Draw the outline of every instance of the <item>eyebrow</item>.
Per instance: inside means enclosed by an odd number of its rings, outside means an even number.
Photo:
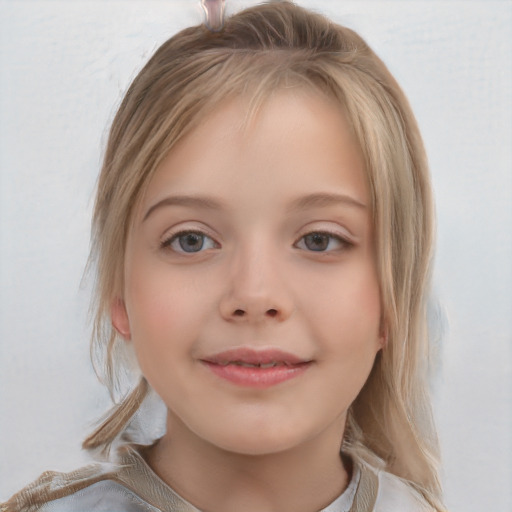
[[[143,222],[156,210],[163,207],[172,206],[179,206],[192,207],[209,210],[219,210],[224,208],[223,204],[216,199],[206,196],[195,196],[181,195],[179,196],[170,196],[163,199],[150,207],[145,214],[143,218]]]
[[[328,193],[315,193],[299,198],[297,200],[293,201],[290,207],[290,210],[300,210],[310,208],[332,206],[341,203],[362,209],[366,209],[367,205],[352,196],[344,194]]]
[[[342,203],[359,208],[365,209],[366,205],[353,197],[345,194],[323,193],[314,193],[297,199],[291,203],[289,210],[291,211],[317,207],[324,207]],[[208,210],[220,210],[225,208],[223,203],[209,196],[195,196],[182,195],[178,196],[169,196],[159,201],[150,207],[145,214],[142,221],[143,222],[156,210],[163,207],[174,206],[181,206],[197,208]]]

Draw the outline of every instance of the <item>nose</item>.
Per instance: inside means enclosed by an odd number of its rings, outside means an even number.
[[[236,256],[231,262],[228,281],[226,285],[226,291],[220,302],[220,314],[226,320],[232,322],[260,323],[267,321],[274,321],[281,322],[289,318],[293,310],[293,301],[285,275],[279,268],[277,256],[260,248],[254,249],[248,248]]]

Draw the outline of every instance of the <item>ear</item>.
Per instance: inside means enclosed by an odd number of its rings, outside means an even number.
[[[382,318],[380,323],[379,330],[379,336],[378,341],[379,339],[380,348],[383,349],[387,346],[388,342],[388,337],[389,331],[386,320]]]
[[[124,301],[120,298],[116,298],[112,301],[110,309],[110,313],[112,324],[121,337],[128,342],[131,338],[131,334],[128,315]]]

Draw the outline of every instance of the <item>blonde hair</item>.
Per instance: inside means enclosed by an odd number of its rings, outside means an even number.
[[[253,111],[278,88],[300,86],[322,92],[338,102],[345,112],[364,155],[371,198],[384,322],[387,332],[387,345],[378,355],[369,379],[349,410],[344,446],[347,451],[372,464],[383,464],[388,471],[409,481],[436,510],[442,510],[437,470],[438,452],[436,433],[432,422],[427,382],[429,354],[426,307],[433,239],[433,209],[426,157],[414,116],[402,91],[383,63],[355,32],[288,2],[259,5],[228,18],[221,32],[211,32],[204,26],[191,27],[177,34],[161,46],[132,83],[113,121],[99,182],[93,221],[93,241],[91,257],[97,267],[97,290],[92,348],[93,360],[113,395],[119,387],[120,370],[117,356],[123,344],[112,327],[109,314],[110,304],[122,291],[125,245],[133,211],[153,173],[175,144],[223,101],[235,95],[243,95],[249,99]],[[148,393],[149,387],[143,376],[136,387],[122,399],[96,431],[84,441],[84,448],[107,448],[124,430]]]

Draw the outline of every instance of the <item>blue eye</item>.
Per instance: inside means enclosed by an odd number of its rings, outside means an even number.
[[[316,252],[325,252],[343,249],[350,247],[352,244],[348,241],[340,237],[340,236],[325,232],[312,232],[305,235],[297,242],[296,247],[304,250]]]
[[[218,244],[211,238],[203,233],[194,231],[183,231],[172,236],[161,244],[163,248],[169,247],[174,251],[180,253],[197,253],[209,249],[218,247]]]

